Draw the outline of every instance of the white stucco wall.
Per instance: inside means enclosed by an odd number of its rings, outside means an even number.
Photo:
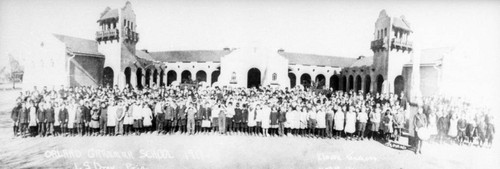
[[[31,90],[36,85],[39,89],[46,85],[50,89],[54,88],[58,89],[62,85],[69,86],[68,74],[66,68],[67,63],[66,61],[67,57],[65,44],[61,42],[57,39],[51,34],[47,34],[42,38],[42,42],[40,42],[40,46],[34,50],[37,55],[30,56],[31,58],[26,62],[24,75],[23,80],[23,90]]]

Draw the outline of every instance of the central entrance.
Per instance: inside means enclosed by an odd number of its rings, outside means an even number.
[[[247,83],[247,87],[250,88],[254,87],[258,88],[260,86],[261,82],[261,73],[259,69],[255,68],[251,68],[248,72]]]

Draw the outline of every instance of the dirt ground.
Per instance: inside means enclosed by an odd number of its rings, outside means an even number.
[[[140,136],[96,137],[57,137],[35,138],[13,138],[12,133],[12,124],[10,120],[10,111],[15,97],[18,91],[0,91],[0,168],[128,168],[309,168],[320,169],[324,168],[335,169],[390,168],[498,168],[500,164],[500,153],[497,140],[492,149],[488,149],[472,147],[461,147],[454,145],[444,145],[425,143],[422,155],[415,155],[412,151],[392,149],[376,141],[354,141],[292,137],[260,137],[241,135],[222,136],[214,134],[189,136],[180,134],[168,135],[145,134]]]

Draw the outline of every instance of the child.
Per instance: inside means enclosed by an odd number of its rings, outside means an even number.
[[[345,116],[344,112],[346,109],[345,105],[344,107],[343,105],[342,108],[337,110],[337,112],[335,112],[334,119],[334,127],[336,131],[336,136],[335,134],[336,139],[339,139],[341,137],[341,133],[344,129],[344,122]]]
[[[345,116],[345,127],[344,131],[345,131],[347,135],[346,139],[352,140],[352,136],[353,134],[356,130],[356,113],[354,111],[354,106],[350,106],[348,111],[347,112]]]

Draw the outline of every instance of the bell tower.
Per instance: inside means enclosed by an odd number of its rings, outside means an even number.
[[[99,20],[97,20],[98,28],[96,32],[96,41],[99,43],[98,48],[99,52],[105,55],[105,60],[103,76],[103,85],[113,86],[117,84],[119,88],[123,88],[125,84],[124,70],[127,65],[123,65],[124,61],[130,60],[130,57],[135,57],[136,45],[139,39],[139,36],[136,29],[137,28],[136,17],[132,7],[131,3],[127,1],[124,7],[120,8],[112,9],[108,7],[100,14]]]
[[[374,39],[371,43],[371,49],[374,53],[373,62],[373,68],[374,70],[372,76],[375,80],[373,82],[375,92],[388,93],[396,93],[398,94],[404,90],[404,80],[402,76],[403,66],[409,62],[410,60],[413,49],[413,43],[411,37],[413,32],[410,27],[410,23],[406,20],[404,16],[398,17],[392,17],[388,16],[385,10],[382,10],[375,24]]]

